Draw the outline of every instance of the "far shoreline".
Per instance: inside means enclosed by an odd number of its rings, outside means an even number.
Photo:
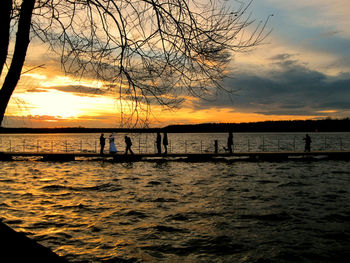
[[[0,134],[24,134],[65,133],[109,133],[113,132],[118,133],[154,133],[158,132],[177,133],[218,133],[231,131],[239,133],[240,132],[282,132],[280,133],[289,132],[350,132],[350,118],[344,119],[305,120],[283,121],[271,121],[242,123],[204,123],[200,124],[172,125],[160,128],[96,128],[74,127],[41,128],[25,128],[27,127],[14,128],[0,127]]]

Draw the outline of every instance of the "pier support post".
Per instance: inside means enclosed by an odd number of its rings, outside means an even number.
[[[262,147],[263,153],[265,150],[265,144],[264,135],[262,139],[263,143]]]
[[[296,149],[296,139],[294,135],[293,148],[295,152]]]
[[[340,142],[340,150],[342,151],[343,150],[342,139],[341,137],[339,138]]]
[[[218,151],[218,140],[215,140],[214,143],[214,151],[217,155]]]

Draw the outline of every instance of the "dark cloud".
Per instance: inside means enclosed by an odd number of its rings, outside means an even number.
[[[330,77],[321,72],[310,69],[305,65],[299,63],[291,59],[293,55],[282,54],[272,58],[274,69],[261,75],[243,72],[225,80],[224,86],[230,89],[237,90],[230,96],[223,93],[218,95],[215,99],[199,102],[195,107],[202,109],[210,107],[231,107],[242,112],[254,112],[266,115],[291,115],[316,116],[325,114],[321,112],[332,111],[337,111],[341,112],[350,109],[350,73],[343,73],[336,77]]]
[[[39,88],[29,88],[31,89],[27,89],[26,92],[30,92],[33,93],[36,92],[34,93],[45,92],[49,92],[45,89]]]
[[[350,110],[350,102],[348,101],[334,101],[336,102],[331,102],[320,104],[320,108],[325,108],[332,109],[336,108],[339,109],[339,108],[343,110]]]
[[[278,60],[278,61],[290,59],[293,55],[289,54],[279,54],[270,58],[272,59],[270,60]]]
[[[106,93],[106,91],[102,89],[98,88],[91,87],[78,85],[73,85],[75,86],[65,86],[51,87],[51,89],[55,89],[56,90],[65,92],[82,94],[87,95],[102,95]]]
[[[305,110],[288,110],[290,111],[282,110],[269,110],[265,111],[257,111],[254,113],[256,113],[264,115],[283,115],[300,116],[310,115],[310,112]],[[319,116],[323,116],[324,114],[320,112],[316,112],[318,113],[314,113],[313,115]]]
[[[91,87],[79,85],[71,85],[69,86],[55,86],[44,88],[45,87],[27,89],[26,92],[47,92],[52,89],[64,92],[72,93],[76,93],[76,94],[88,96],[101,95],[108,93],[107,89]]]

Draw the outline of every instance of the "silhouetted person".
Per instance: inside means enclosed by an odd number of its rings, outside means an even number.
[[[168,154],[167,153],[168,140],[167,133],[164,133],[163,136],[163,142],[164,150],[164,154]]]
[[[233,145],[233,135],[231,131],[230,130],[227,142],[227,146],[229,153],[232,153],[233,151],[232,147]]]
[[[130,154],[134,154],[131,148],[132,144],[130,137],[126,136],[125,135],[125,139],[126,147],[125,154],[129,153],[127,152],[130,151]]]
[[[114,154],[117,153],[117,149],[115,145],[114,140],[115,140],[114,133],[112,133],[109,137],[109,150],[110,154]]]
[[[311,148],[311,141],[312,143],[311,138],[307,133],[304,139],[303,139],[305,142],[305,152],[310,152]]]
[[[161,154],[161,136],[160,132],[157,132],[156,142],[157,150],[157,154]]]
[[[104,153],[105,142],[106,138],[105,139],[103,132],[100,137],[100,154],[103,155]]]

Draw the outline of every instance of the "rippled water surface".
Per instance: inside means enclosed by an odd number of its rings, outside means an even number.
[[[350,255],[350,162],[338,161],[234,162],[189,163],[185,162],[159,162],[117,163],[97,161],[45,162],[34,160],[0,162],[0,218],[16,230],[25,232],[31,237],[73,262],[347,262]]]

